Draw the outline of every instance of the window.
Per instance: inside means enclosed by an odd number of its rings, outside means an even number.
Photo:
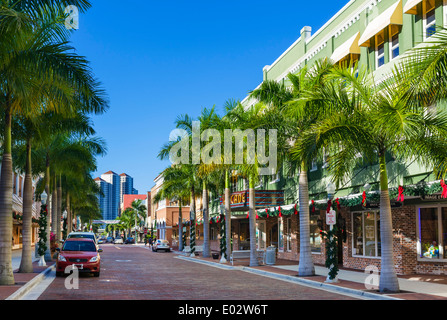
[[[318,169],[317,165],[317,161],[315,158],[312,162],[311,166],[311,170],[309,171],[313,172],[311,171],[316,171]]]
[[[428,38],[433,35],[436,31],[436,27],[435,8],[435,0],[428,0],[423,2],[424,14],[424,40]]]
[[[384,47],[384,43],[382,43],[377,46],[377,57],[376,55],[377,61],[377,68],[379,68],[383,65],[385,64],[385,56],[384,51],[385,53]]]
[[[284,225],[283,220],[282,218],[278,218],[278,224],[279,228],[278,233],[278,251],[284,252]]]
[[[292,251],[292,229],[291,222],[292,222],[291,218],[287,218],[285,222],[285,247],[287,251]]]
[[[427,207],[419,208],[418,213],[419,217],[418,222],[418,229],[419,235],[418,250],[419,258],[426,259],[447,259],[447,207],[433,206],[435,207]]]
[[[353,213],[353,229],[352,252],[353,256],[381,257],[380,229],[380,217],[379,212],[361,212],[359,213]]]
[[[314,253],[321,253],[321,240],[320,229],[318,225],[318,219],[321,217],[318,215],[311,215],[310,218],[310,238],[311,252]]]
[[[391,59],[397,58],[395,57],[399,56],[399,37],[397,32],[396,34],[392,35],[391,40],[390,46],[391,54],[390,53]]]

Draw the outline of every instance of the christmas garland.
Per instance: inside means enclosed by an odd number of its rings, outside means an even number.
[[[329,278],[330,280],[334,280],[336,278],[339,271],[338,264],[337,249],[338,251],[338,240],[336,235],[337,233],[337,227],[334,225],[332,230],[327,231],[326,234],[327,238],[326,245],[326,252],[327,254],[325,266],[329,269],[329,274],[328,272]]]
[[[226,258],[224,259],[229,259],[227,258],[226,237],[226,229],[225,216],[223,215],[221,215],[219,221],[222,221],[220,228],[220,254]]]
[[[38,221],[39,227],[38,235],[39,239],[38,244],[38,255],[40,256],[44,256],[48,248],[46,243],[47,241],[47,234],[46,230],[47,226],[47,207],[42,206],[41,209],[40,216]]]

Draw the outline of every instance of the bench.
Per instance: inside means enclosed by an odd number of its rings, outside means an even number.
[[[250,250],[236,250],[232,252],[230,256],[230,261],[233,266],[234,260],[245,259],[250,259]],[[264,264],[265,264],[265,251],[263,250],[257,250],[257,258],[259,263]]]
[[[199,246],[195,246],[195,253],[203,252],[203,245]],[[190,246],[186,246],[183,250],[184,253],[191,253],[191,249]]]

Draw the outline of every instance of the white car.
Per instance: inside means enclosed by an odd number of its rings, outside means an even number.
[[[115,237],[114,244],[123,244],[123,238],[119,237],[117,237],[116,239]]]
[[[160,250],[163,250],[167,252],[170,252],[171,248],[170,250],[169,242],[167,240],[163,240],[159,239],[157,240],[156,240],[155,244],[152,245],[152,251],[157,252]]]

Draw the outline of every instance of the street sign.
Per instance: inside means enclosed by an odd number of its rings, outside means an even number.
[[[329,213],[326,213],[326,224],[332,226],[330,225],[335,225],[336,223],[336,211],[331,209]]]

